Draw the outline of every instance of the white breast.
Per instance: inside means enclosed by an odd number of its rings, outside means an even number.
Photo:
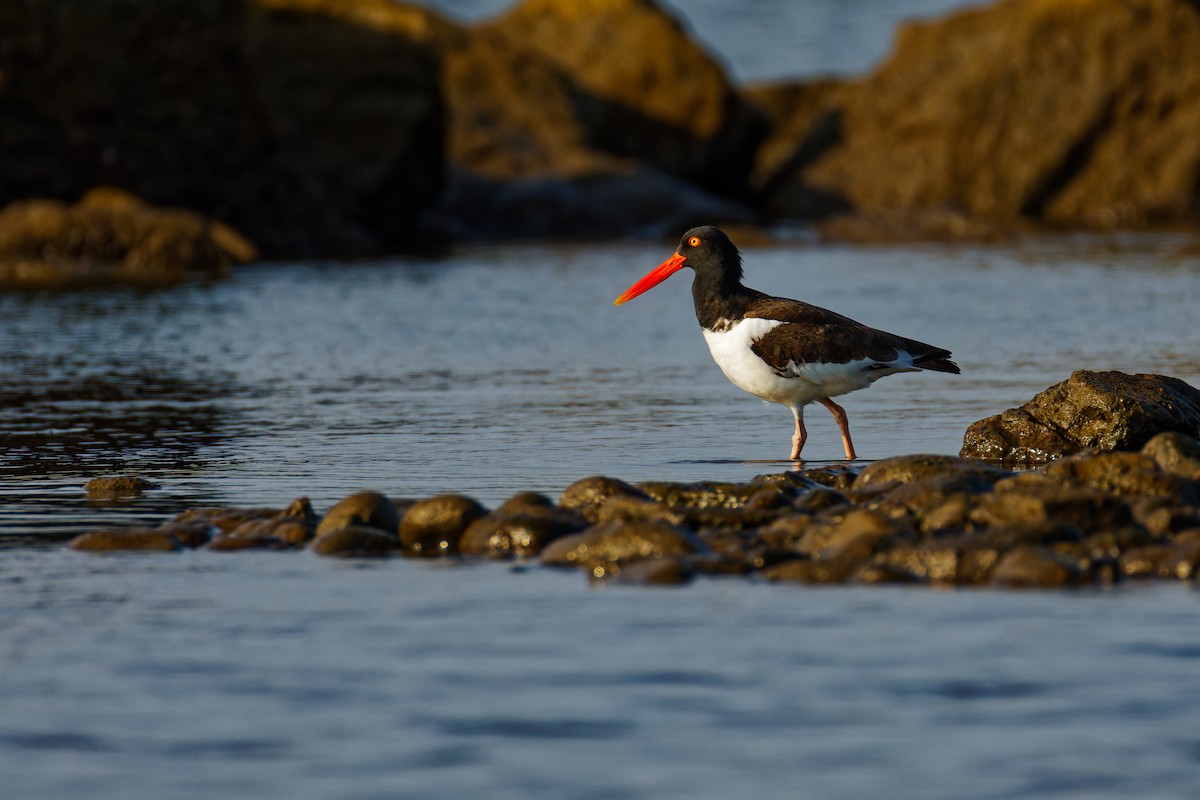
[[[794,409],[820,398],[833,397],[866,387],[876,379],[895,372],[911,370],[911,358],[904,352],[895,363],[883,368],[867,369],[878,362],[866,359],[839,364],[829,363],[789,363],[782,376],[751,350],[753,344],[774,328],[785,323],[776,320],[747,318],[726,327],[719,325],[717,331],[703,329],[703,334],[715,361],[730,381],[741,389],[770,402],[779,403]]]

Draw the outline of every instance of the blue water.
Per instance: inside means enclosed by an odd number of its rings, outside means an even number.
[[[363,487],[402,497],[461,491],[492,505],[521,489],[554,493],[590,473],[638,479],[743,479],[787,468],[791,414],[740,393],[713,366],[692,315],[686,272],[618,310],[610,301],[670,252],[673,242],[459,248],[442,258],[275,265],[242,269],[230,280],[160,290],[0,295],[0,546],[0,575],[0,798],[106,800],[244,798],[563,798],[585,800],[772,798],[1178,798],[1200,796],[1198,596],[1190,584],[1126,584],[1110,590],[1028,593],[872,587],[802,588],[711,578],[674,591],[590,586],[580,574],[519,565],[414,562],[344,563],[301,553],[207,553],[96,557],[42,544],[99,525],[157,521],[187,505],[280,505],[306,494],[321,508]],[[867,460],[914,452],[955,453],[970,422],[1018,404],[1079,368],[1166,373],[1200,386],[1200,260],[1187,237],[1058,238],[1001,246],[858,248],[792,243],[746,249],[748,284],[829,307],[873,325],[952,348],[963,375],[896,375],[845,399],[859,451]],[[866,70],[884,56],[896,19],[940,12],[949,2],[673,2],[741,79]],[[81,487],[90,476],[134,471],[162,484],[139,500],[89,503]],[[833,421],[818,408],[810,411],[808,455],[819,465],[841,456]],[[490,0],[443,0],[436,5],[470,19],[499,10]]]
[[[734,580],[707,580],[684,590],[586,589],[579,573],[407,562],[357,566],[301,554],[209,554],[96,558],[59,550],[20,550],[0,559],[0,635],[5,677],[0,695],[0,771],[11,798],[489,798],[970,797],[1185,798],[1200,790],[1200,695],[1195,690],[1200,595],[1180,583],[1072,593],[1010,593],[880,588],[795,589]]]

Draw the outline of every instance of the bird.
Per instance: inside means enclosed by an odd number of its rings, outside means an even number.
[[[840,314],[802,301],[771,296],[743,285],[742,255],[727,235],[715,226],[705,225],[685,231],[674,254],[634,284],[613,302],[617,307],[652,288],[686,266],[695,271],[692,289],[696,315],[713,359],[733,384],[763,400],[787,406],[796,418],[790,460],[799,461],[808,436],[803,415],[806,405],[817,401],[832,413],[841,433],[846,460],[857,458],[845,410],[831,398],[867,387],[880,378],[900,372],[929,371],[960,374],[949,350],[873,328]]]

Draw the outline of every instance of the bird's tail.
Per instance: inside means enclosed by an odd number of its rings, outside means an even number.
[[[960,374],[960,368],[950,358],[950,351],[942,349],[938,349],[916,356],[913,361],[913,365],[921,369],[956,374]]]

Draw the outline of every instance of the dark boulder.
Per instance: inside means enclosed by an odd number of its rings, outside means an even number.
[[[353,525],[332,530],[319,536],[312,541],[310,548],[316,555],[344,558],[386,558],[399,550],[399,544],[395,537],[386,534],[377,528]]]
[[[743,98],[729,80],[719,62],[688,34],[681,23],[654,0],[524,0],[485,26],[488,30],[540,53],[570,78],[575,115],[581,120],[589,143],[601,150],[636,159],[693,184],[723,194],[735,195],[744,193],[765,125],[761,112]]]
[[[81,534],[70,541],[68,545],[71,549],[88,552],[121,552],[125,551],[168,552],[182,550],[183,546],[177,538],[166,531],[145,527],[125,527],[108,529]]]
[[[0,5],[0,76],[0,204],[29,197],[76,198],[94,186],[118,186],[156,204],[192,209],[230,225],[247,235],[267,257],[353,254],[404,245],[421,236],[419,215],[438,200],[444,176],[444,126],[439,59],[410,33],[422,21],[415,7],[391,0],[211,0],[205,3],[188,0],[96,0],[84,3],[8,0]]]
[[[1069,379],[1047,389],[1022,406],[972,424],[966,433],[961,456],[1001,461],[1009,466],[1041,463],[1090,448],[1101,450],[1138,450],[1157,434],[1172,431],[1194,436],[1200,435],[1200,391],[1175,378],[1146,374],[1130,375],[1119,372],[1094,372],[1081,370],[1073,373]]]

